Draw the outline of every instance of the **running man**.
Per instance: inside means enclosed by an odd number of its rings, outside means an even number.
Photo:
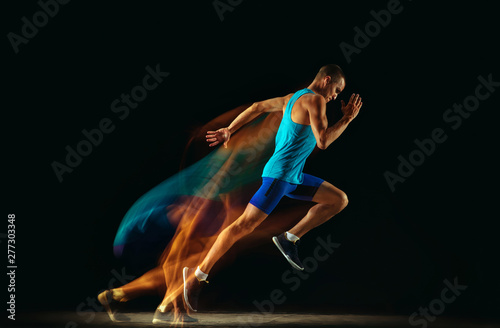
[[[302,172],[306,160],[316,146],[324,150],[342,134],[349,124],[358,114],[362,104],[359,94],[353,94],[346,105],[341,99],[341,108],[343,116],[337,123],[329,128],[326,113],[326,103],[336,99],[345,86],[345,75],[339,66],[331,64],[322,67],[311,84],[306,88],[285,96],[254,103],[237,117],[228,127],[213,131],[208,131],[206,139],[211,147],[222,144],[226,147],[233,133],[265,112],[283,111],[283,117],[276,136],[275,152],[264,167],[262,175],[262,185],[252,198],[241,216],[234,222],[221,232],[204,259],[197,268],[184,267],[182,274],[184,282],[183,298],[188,308],[193,311],[197,311],[197,300],[200,287],[205,283],[213,266],[238,240],[252,232],[275,208],[283,196],[317,203],[308,212],[303,219],[288,231],[272,238],[273,242],[291,265],[298,270],[304,269],[298,255],[298,242],[302,236],[312,229],[322,224],[347,207],[348,199],[345,193],[328,182],[308,174]]]

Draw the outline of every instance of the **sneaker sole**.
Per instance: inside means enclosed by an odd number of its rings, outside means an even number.
[[[161,324],[178,325],[182,325],[185,323],[194,323],[198,322],[198,319],[191,317],[187,315],[183,316],[180,320],[175,321],[173,314],[170,319],[154,319],[153,318],[152,323],[157,325]]]
[[[188,291],[186,287],[186,286],[188,267],[184,267],[183,272],[183,292],[184,300],[189,309],[195,312],[197,312],[198,311],[194,309],[189,302],[188,295]]]
[[[305,268],[301,267],[291,260],[290,256],[289,256],[286,254],[281,246],[277,237],[273,237],[272,239],[274,243],[286,259],[292,266],[294,268],[298,270],[303,271],[304,269]]]
[[[152,320],[152,323],[155,324],[172,324],[174,321],[173,316],[171,320],[160,319],[156,319],[156,318]]]

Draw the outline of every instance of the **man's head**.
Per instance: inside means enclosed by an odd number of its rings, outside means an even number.
[[[345,85],[345,76],[341,68],[337,65],[333,64],[329,64],[322,67],[317,74],[312,84],[315,91],[325,97],[326,101],[335,100],[339,93],[344,89]]]

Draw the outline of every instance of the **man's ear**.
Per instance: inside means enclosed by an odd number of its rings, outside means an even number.
[[[324,79],[325,85],[329,85],[330,84],[332,79],[331,76],[325,76]]]

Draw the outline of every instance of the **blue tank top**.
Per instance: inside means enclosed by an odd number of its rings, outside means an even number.
[[[316,145],[316,141],[310,125],[304,125],[293,122],[291,117],[293,105],[303,95],[309,93],[315,93],[311,90],[306,88],[296,92],[289,101],[287,105],[275,139],[275,151],[264,168],[262,177],[275,178],[295,184],[301,184],[303,181],[303,169],[307,158],[314,149]]]

